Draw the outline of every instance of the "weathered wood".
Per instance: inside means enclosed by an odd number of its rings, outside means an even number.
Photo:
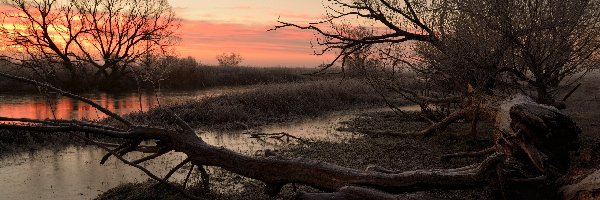
[[[505,155],[505,160],[498,170],[498,174],[502,177],[505,195],[513,199],[551,199],[558,198],[560,194],[558,189],[557,180],[567,173],[570,166],[570,152],[578,149],[578,135],[582,132],[569,117],[559,112],[556,108],[539,104],[525,103],[513,105],[510,109],[511,122],[510,127],[511,131],[499,131],[497,142],[497,148]]]
[[[302,193],[297,195],[296,199],[301,200],[395,200],[400,199],[396,195],[369,188],[351,186],[347,186],[342,188],[338,191],[331,193]]]

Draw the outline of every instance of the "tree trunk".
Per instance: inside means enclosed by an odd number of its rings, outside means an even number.
[[[577,149],[577,137],[580,131],[572,120],[555,109],[537,104],[521,103],[510,107],[510,130],[498,133],[496,149],[498,153],[494,154],[480,164],[456,169],[438,169],[418,170],[402,172],[363,170],[347,168],[325,162],[298,158],[293,159],[274,156],[268,157],[249,157],[223,148],[211,146],[203,142],[192,131],[185,134],[164,134],[172,142],[173,148],[186,154],[194,161],[209,166],[216,166],[246,177],[262,181],[268,185],[267,194],[277,194],[284,185],[290,183],[300,183],[331,192],[339,191],[346,186],[366,187],[390,194],[433,189],[461,189],[482,187],[486,185],[494,185],[497,179],[505,192],[504,196],[510,199],[523,199],[540,197],[539,190],[548,189],[544,197],[557,197],[559,192],[552,186],[558,178],[565,174],[569,167],[569,151]],[[335,195],[338,199],[341,195]]]
[[[549,105],[553,105],[555,101],[554,97],[548,92],[548,88],[544,87],[537,87],[536,90],[536,102],[540,104]]]
[[[176,131],[165,129],[136,126],[127,120],[88,99],[27,79],[1,74],[2,76],[45,86],[71,98],[85,102],[124,124],[124,129],[87,122],[0,118],[0,121],[36,123],[49,126],[37,126],[0,123],[0,129],[13,129],[46,132],[72,132],[91,133],[130,140],[113,150],[97,142],[88,140],[108,151],[122,161],[143,170],[151,177],[162,182],[167,180],[158,178],[142,167],[127,160],[121,156],[138,148],[142,141],[155,141],[156,147],[146,147],[146,149],[156,149],[155,155],[161,152],[173,150],[187,155],[187,161],[200,166],[216,166],[236,174],[264,182],[267,186],[265,192],[271,195],[277,194],[284,185],[291,183],[304,184],[333,194],[312,195],[316,199],[329,195],[336,199],[370,199],[362,195],[370,195],[374,198],[393,198],[393,194],[436,189],[461,189],[483,187],[488,185],[498,189],[506,199],[548,199],[560,197],[556,181],[566,173],[570,166],[569,151],[578,149],[578,136],[581,131],[570,118],[552,107],[537,104],[526,98],[516,98],[498,106],[496,119],[498,130],[496,135],[495,152],[481,163],[454,169],[430,169],[399,172],[375,167],[366,170],[352,169],[320,161],[298,158],[285,158],[276,156],[264,157],[246,156],[221,147],[212,146],[204,142],[187,123],[174,115],[173,119],[180,128]],[[165,110],[168,114],[173,112]],[[156,158],[151,155],[149,159]]]

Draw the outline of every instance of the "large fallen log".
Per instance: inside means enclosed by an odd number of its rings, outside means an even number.
[[[172,113],[173,118],[178,126],[177,130],[151,127],[137,126],[107,109],[99,110],[123,123],[124,128],[120,128],[80,121],[41,120],[2,118],[2,121],[23,122],[19,124],[0,123],[0,129],[51,132],[91,133],[109,137],[125,139],[128,141],[112,149],[99,142],[87,140],[109,151],[106,157],[113,156],[128,164],[141,169],[155,179],[159,179],[137,163],[123,159],[124,155],[140,148],[141,141],[156,141],[155,151],[141,162],[153,159],[169,151],[181,152],[187,155],[186,163],[191,163],[196,166],[215,166],[243,176],[264,182],[267,186],[265,192],[271,195],[277,194],[284,185],[292,183],[304,184],[320,189],[325,192],[334,192],[329,194],[308,194],[298,196],[303,199],[320,199],[330,196],[340,199],[356,199],[362,195],[372,194],[374,198],[414,191],[437,189],[459,189],[483,187],[489,185],[496,185],[505,198],[520,199],[535,197],[539,189],[550,185],[568,169],[569,160],[567,151],[574,149],[580,131],[572,120],[553,108],[526,102],[520,102],[509,106],[510,125],[499,124],[510,128],[499,128],[495,147],[497,151],[482,162],[456,169],[432,169],[398,172],[373,168],[366,170],[348,168],[321,161],[299,158],[287,158],[275,156],[265,157],[246,156],[221,147],[212,146],[204,142],[188,124]],[[94,102],[58,89],[46,84],[23,78],[0,73],[1,76],[45,87],[65,96],[82,101],[97,107],[102,107]],[[556,196],[558,191],[545,193],[551,196]],[[168,178],[157,180],[166,183]],[[197,198],[187,194],[191,198]]]

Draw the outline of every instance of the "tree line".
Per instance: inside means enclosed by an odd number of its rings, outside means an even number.
[[[214,86],[239,85],[279,81],[300,80],[299,76],[292,75],[299,70],[265,69],[243,69],[239,67],[244,58],[238,53],[224,53],[216,57],[221,67],[233,67],[228,69],[219,69],[201,64],[193,58],[179,58],[173,55],[174,49],[178,43],[177,31],[181,24],[167,0],[95,0],[91,1],[75,0],[3,0],[6,7],[0,14],[1,18],[0,30],[1,42],[5,47],[1,53],[2,62],[2,70],[12,72],[74,91],[86,91],[95,90],[114,91],[131,90],[137,87],[148,88],[168,87],[182,89],[204,88]],[[8,87],[11,83],[4,83]]]
[[[287,158],[269,153],[262,156],[243,155],[221,147],[212,146],[201,139],[191,125],[166,108],[162,113],[169,115],[169,125],[158,127],[138,125],[89,100],[37,81],[2,73],[2,77],[46,88],[68,97],[88,103],[117,121],[121,126],[112,126],[81,121],[43,120],[3,118],[4,121],[30,123],[24,124],[0,123],[0,129],[46,132],[63,132],[88,133],[126,140],[116,144],[107,144],[80,136],[84,140],[108,151],[102,162],[111,157],[144,171],[150,178],[181,192],[191,199],[200,199],[169,181],[170,174],[161,179],[140,164],[164,155],[171,151],[182,152],[188,157],[173,169],[172,173],[188,164],[201,175],[203,187],[208,188],[210,176],[204,167],[209,166],[219,167],[236,174],[263,182],[267,194],[275,196],[287,185],[301,184],[318,188],[319,192],[298,192],[296,199],[399,199],[403,193],[428,190],[490,188],[498,199],[557,199],[561,197],[561,179],[567,176],[571,165],[570,152],[579,149],[578,137],[581,131],[570,117],[560,112],[565,106],[559,96],[561,89],[597,67],[600,40],[597,33],[600,27],[600,2],[593,0],[560,1],[556,0],[436,0],[428,1],[394,0],[329,0],[326,7],[328,11],[325,19],[313,23],[297,24],[282,21],[274,29],[289,28],[311,30],[318,36],[316,44],[323,48],[315,54],[337,53],[336,58],[316,73],[324,72],[339,64],[344,69],[358,70],[360,76],[386,99],[390,92],[421,106],[423,112],[414,114],[403,113],[407,119],[430,122],[426,128],[413,132],[393,132],[398,137],[417,136],[421,138],[443,133],[451,123],[470,122],[473,139],[477,138],[477,124],[483,121],[492,126],[490,147],[481,151],[454,154],[449,157],[486,157],[477,163],[455,169],[431,169],[400,171],[373,166],[364,169],[353,169],[325,162],[302,158]],[[134,151],[144,151],[148,156],[138,160],[129,160],[123,156]],[[148,146],[142,141],[158,141]],[[536,91],[529,97],[527,91]]]

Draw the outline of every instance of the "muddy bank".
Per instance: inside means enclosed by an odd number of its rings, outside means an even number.
[[[107,152],[92,146],[70,146],[61,148],[49,149],[44,149],[28,152],[23,152],[3,158],[0,162],[0,188],[3,188],[3,195],[8,198],[43,199],[90,199],[105,191],[113,196],[129,188],[142,188],[150,184],[141,184],[149,178],[144,173],[115,159],[109,159],[105,166],[98,163]],[[278,133],[283,132],[312,141],[346,142],[351,139],[358,137],[356,134],[336,131],[340,122],[350,120],[359,113],[368,112],[375,112],[382,109],[367,109],[369,110],[339,111],[318,117],[260,127],[253,130],[268,133]],[[198,130],[199,137],[209,144],[226,148],[246,155],[257,156],[265,155],[266,151],[278,154],[288,145],[298,144],[296,140],[256,139],[239,131],[232,131],[218,132]],[[210,173],[214,184],[213,191],[219,194],[235,194],[239,193],[236,188],[243,189],[246,182],[240,183],[239,180],[247,180],[239,176],[226,173],[218,169],[210,168]],[[173,152],[143,164],[152,172],[162,177],[186,157],[181,153]],[[186,165],[182,170],[178,170],[174,175],[172,180],[182,181],[190,168]],[[141,194],[157,194],[131,191],[132,193],[124,192],[121,196],[137,197]],[[133,160],[142,158],[144,154],[133,152],[126,156]],[[116,188],[116,192],[107,191],[121,184],[125,185]],[[35,189],[34,193],[26,192]]]
[[[303,144],[295,144],[275,153],[289,157],[301,157],[320,160],[359,169],[364,169],[371,165],[375,165],[399,171],[434,168],[453,168],[465,166],[482,161],[484,158],[459,158],[446,161],[439,159],[445,154],[476,151],[484,149],[492,145],[491,139],[492,127],[488,124],[480,124],[478,137],[474,139],[469,136],[470,123],[457,123],[452,125],[442,133],[429,138],[418,138],[401,136],[402,133],[415,131],[428,126],[427,122],[405,118],[397,115],[392,112],[375,112],[361,115],[353,119],[339,124],[338,130],[353,132],[362,136],[341,143],[320,141]],[[204,195],[217,199],[290,199],[298,192],[318,191],[310,187],[287,185],[279,195],[273,198],[266,196],[263,192],[264,185],[258,182],[246,179],[226,172],[216,175],[216,179],[228,183],[235,182],[243,186],[237,190],[224,192],[220,190],[228,185],[213,185],[213,192]],[[597,166],[597,160],[600,156],[597,152],[599,144],[592,142],[598,139],[596,134],[588,132],[581,137],[583,154],[573,156],[573,168],[571,173],[565,181],[570,182],[583,179],[588,174],[594,171]],[[466,190],[435,190],[403,194],[402,196],[407,199],[496,199],[498,194],[488,187],[484,187],[480,189]],[[574,120],[583,120],[583,130],[591,131],[594,127],[587,123],[597,123],[593,120],[589,121],[588,116],[576,116]],[[135,191],[142,189],[139,187],[123,186],[119,189]],[[116,199],[106,196],[100,199]],[[387,134],[379,134],[383,132]]]
[[[343,142],[321,141],[314,141],[307,143],[291,143],[286,147],[273,153],[289,157],[301,157],[324,161],[359,169],[364,169],[370,165],[376,165],[395,170],[409,170],[431,168],[449,168],[465,166],[482,160],[484,158],[472,158],[456,159],[448,161],[441,161],[440,157],[445,154],[464,151],[477,151],[490,146],[489,134],[482,133],[480,139],[475,141],[463,139],[469,128],[469,124],[459,124],[453,125],[447,130],[449,134],[443,134],[425,139],[418,139],[406,137],[397,137],[368,134],[363,133],[363,130],[378,130],[377,127],[385,127],[390,129],[414,131],[426,125],[425,122],[411,120],[407,120],[392,113],[379,111],[361,115],[355,118],[335,125],[336,129],[346,131],[350,134],[354,133],[362,136],[352,138]],[[270,199],[272,198],[263,193],[264,185],[259,182],[240,177],[237,175],[215,169],[218,173],[212,177],[218,181],[224,181],[211,187],[212,192],[202,195],[217,199]],[[438,190],[423,192],[405,194],[406,199],[493,199],[492,191],[485,189],[474,190]],[[104,194],[98,199],[136,199],[126,195],[144,189],[143,185],[129,185],[118,186],[114,191],[121,191],[124,195],[117,197],[114,192]],[[294,185],[287,185],[281,193],[271,199],[289,199],[299,192],[319,191],[312,188],[298,185],[294,191]],[[223,189],[231,186],[234,182],[242,185],[236,190]],[[159,196],[158,199],[169,199],[171,196]],[[483,133],[486,125],[481,126]]]

